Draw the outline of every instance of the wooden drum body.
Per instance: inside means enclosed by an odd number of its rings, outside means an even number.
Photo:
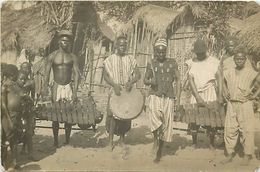
[[[190,124],[190,123],[194,123],[197,125],[207,126],[216,127],[224,127],[225,123],[225,111],[224,106],[221,106],[217,103],[219,102],[213,101],[215,102],[208,102],[206,107],[200,107],[196,104],[191,104],[183,105],[181,109],[182,117],[181,121]]]

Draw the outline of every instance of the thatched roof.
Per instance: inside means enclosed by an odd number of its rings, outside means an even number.
[[[123,32],[132,27],[132,24],[136,22],[137,20],[141,20],[147,25],[146,27],[155,33],[160,33],[164,34],[169,24],[182,12],[181,10],[175,11],[171,10],[171,9],[159,6],[149,4],[138,9],[131,20],[127,23],[123,29]]]
[[[116,37],[115,33],[114,32],[111,27],[110,27],[103,21],[102,21],[100,16],[98,15],[97,19],[97,23],[100,30],[102,34],[103,35],[109,39],[109,40],[114,41]]]
[[[160,6],[149,4],[147,5],[142,7],[137,10],[133,17],[125,26],[121,31],[126,32],[129,28],[133,27],[133,23],[134,23],[138,20],[140,20],[144,22],[147,26],[146,27],[152,31],[154,33],[164,35],[166,34],[166,30],[170,30],[172,31],[181,25],[185,22],[185,18],[188,17],[189,20],[194,20],[192,19],[200,17],[203,15],[203,11],[195,6],[193,6],[189,4],[181,8],[173,10],[173,9],[168,8]]]
[[[40,47],[46,47],[50,42],[52,38],[52,33],[53,27],[52,27],[44,22],[43,18],[40,13],[40,7],[33,6],[28,8],[20,10],[13,10],[8,7],[2,7],[1,12],[1,40],[2,44],[1,51],[11,50],[15,50],[16,47],[19,46],[23,48],[28,48],[36,52]]]
[[[258,12],[258,13],[247,18],[245,20],[233,19],[230,20],[231,30],[232,33],[238,36],[241,46],[247,47],[250,50],[248,51],[254,52],[260,55],[260,12]]]
[[[260,19],[260,12],[256,14],[247,18],[244,23],[245,23],[242,28],[238,35],[241,39],[241,43],[249,48],[250,51],[256,52],[260,55]]]

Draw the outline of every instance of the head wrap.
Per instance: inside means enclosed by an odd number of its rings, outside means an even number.
[[[72,38],[73,36],[72,32],[71,32],[68,30],[62,30],[58,33],[58,37],[61,38],[63,36],[67,37]]]
[[[167,40],[164,38],[160,38],[155,41],[155,46],[154,44],[155,47],[160,46],[168,47],[167,46]]]

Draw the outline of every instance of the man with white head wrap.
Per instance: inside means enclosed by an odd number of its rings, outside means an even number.
[[[145,84],[151,86],[150,94],[147,99],[147,111],[150,119],[151,125],[151,131],[153,132],[154,138],[153,152],[155,153],[155,157],[154,162],[159,162],[161,157],[162,149],[164,141],[168,142],[172,141],[174,106],[178,109],[180,102],[180,75],[178,70],[178,66],[175,60],[171,58],[166,58],[167,46],[167,42],[165,38],[160,38],[155,41],[154,47],[154,53],[155,58],[149,63],[147,65],[144,81]],[[174,80],[176,83],[176,92],[174,91],[173,84]]]

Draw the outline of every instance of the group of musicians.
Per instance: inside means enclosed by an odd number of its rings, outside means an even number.
[[[196,40],[193,47],[193,52],[197,56],[187,62],[188,70],[188,81],[192,94],[191,99],[189,103],[195,105],[199,108],[209,108],[207,112],[211,113],[208,104],[212,103],[217,104],[217,109],[225,108],[224,112],[226,115],[224,124],[224,141],[226,150],[228,155],[221,163],[225,164],[231,162],[234,156],[238,138],[240,138],[240,142],[244,149],[244,157],[241,165],[248,165],[254,153],[255,116],[254,113],[253,103],[259,101],[259,97],[260,89],[259,85],[260,81],[260,75],[252,66],[248,59],[246,50],[235,47],[235,40],[230,38],[227,42],[227,55],[220,60],[213,56],[209,55],[206,42],[200,38]],[[150,121],[150,129],[154,136],[153,150],[155,163],[160,161],[164,142],[170,142],[174,139],[172,134],[174,117],[175,113],[180,110],[180,101],[181,89],[180,74],[178,70],[178,65],[174,58],[167,58],[167,50],[168,46],[166,38],[158,38],[154,44],[154,55],[150,63],[147,64],[144,80],[145,85],[150,86],[150,90],[149,95],[146,100],[146,108]],[[117,52],[109,57],[104,61],[105,79],[109,85],[111,85],[116,95],[120,97],[120,92],[123,88],[130,92],[133,86],[140,78],[140,74],[135,59],[130,55],[126,54],[127,38],[123,36],[119,36],[116,43]],[[120,135],[120,143],[124,143],[124,135],[131,127],[131,121],[120,120],[113,115],[108,102],[108,112],[106,126],[109,133],[109,148],[113,151],[113,135],[116,134]],[[189,123],[189,129],[192,135],[193,145],[195,148],[197,144],[197,134],[201,124],[194,122]],[[214,139],[217,128],[206,124],[202,124],[207,130],[210,141],[210,148],[214,148]],[[172,86],[175,82],[175,87]]]
[[[221,107],[225,102],[227,105],[224,133],[224,140],[228,155],[223,163],[231,162],[234,156],[234,151],[239,135],[244,149],[245,154],[243,164],[247,165],[252,157],[254,149],[254,118],[253,101],[258,98],[260,91],[260,79],[259,75],[248,63],[246,52],[241,49],[233,51],[234,41],[230,40],[227,45],[227,49],[230,57],[226,57],[220,61],[216,58],[208,55],[206,42],[198,38],[194,44],[193,51],[197,57],[188,62],[188,79],[190,88],[192,92],[190,103],[195,104],[199,107],[207,107],[209,102],[217,102]],[[174,116],[180,109],[181,80],[177,62],[172,58],[167,58],[167,50],[168,46],[166,38],[158,38],[154,44],[154,55],[151,61],[147,65],[144,80],[145,85],[150,86],[150,90],[149,95],[146,100],[146,108],[150,121],[150,127],[154,137],[153,151],[154,155],[154,162],[159,162],[161,158],[164,142],[170,142],[174,139],[172,134],[173,128]],[[80,74],[78,60],[76,56],[71,53],[72,33],[68,31],[64,30],[59,32],[59,49],[50,54],[43,64],[44,70],[37,70],[40,74],[40,83],[43,83],[42,88],[38,90],[37,99],[40,95],[44,98],[48,93],[48,89],[51,85],[51,96],[52,102],[65,101],[76,102]],[[16,161],[17,147],[17,142],[15,133],[17,129],[15,120],[19,117],[21,100],[15,97],[24,97],[30,87],[24,83],[30,83],[28,77],[28,72],[22,72],[23,66],[16,76],[15,68],[9,66],[2,67],[2,81],[1,86],[2,98],[1,105],[2,119],[2,127],[6,141],[11,144],[12,159],[14,167],[18,168]],[[136,60],[130,55],[126,53],[127,47],[127,38],[124,36],[119,36],[116,41],[116,52],[104,60],[104,77],[107,83],[112,87],[112,92],[119,97],[123,88],[130,93],[134,85],[141,77]],[[106,128],[109,134],[109,149],[112,151],[114,147],[113,138],[115,134],[120,136],[120,144],[124,145],[125,134],[131,129],[131,120],[120,120],[114,116],[108,103],[106,124]],[[32,118],[26,117],[29,124],[27,128],[27,136],[25,141],[28,145],[29,156],[33,161],[32,150],[32,138],[33,132]],[[200,125],[191,122],[188,127],[192,134],[193,144],[197,145],[197,133]],[[59,148],[58,136],[59,126],[59,122],[53,122],[52,124],[54,139],[54,146]],[[214,147],[215,128],[210,126],[203,126],[206,127],[210,137],[210,147]],[[65,131],[66,139],[65,144],[69,144],[72,124],[65,123]],[[50,71],[53,70],[53,81],[50,86]],[[19,79],[22,84],[18,84]],[[22,65],[28,65],[28,62]]]

